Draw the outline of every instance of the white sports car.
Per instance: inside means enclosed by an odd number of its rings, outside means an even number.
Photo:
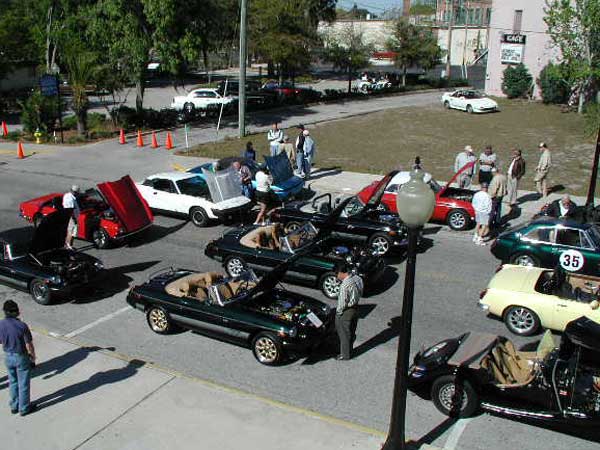
[[[174,97],[171,104],[171,108],[178,110],[183,110],[190,113],[196,109],[199,110],[205,110],[213,107],[215,108],[220,107],[222,103],[226,109],[232,107],[236,99],[236,97],[230,95],[222,96],[218,89],[208,88],[193,89],[185,96],[178,96]]]
[[[241,194],[241,186],[234,184],[236,175],[232,170],[230,174],[223,171],[207,182],[203,176],[193,173],[172,172],[155,174],[147,177],[143,182],[135,184],[151,209],[158,212],[189,217],[193,224],[199,227],[207,226],[211,220],[240,217],[248,211],[252,206],[251,200]]]
[[[452,108],[466,111],[468,113],[475,113],[494,112],[499,111],[498,104],[493,100],[485,96],[477,90],[465,89],[461,89],[453,92],[447,92],[442,95],[441,101],[444,106],[448,109]]]

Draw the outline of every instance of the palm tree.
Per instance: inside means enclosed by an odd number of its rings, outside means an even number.
[[[79,135],[84,135],[87,130],[87,114],[89,107],[89,102],[86,90],[86,86],[93,83],[97,72],[96,55],[90,52],[75,52],[67,56],[64,60],[68,74],[68,80],[72,90],[72,107],[77,119],[77,131]]]

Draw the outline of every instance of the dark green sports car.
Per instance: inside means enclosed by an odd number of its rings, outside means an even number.
[[[542,218],[501,233],[491,246],[491,251],[494,256],[503,261],[526,266],[534,266],[554,268],[558,265],[569,271],[598,276],[600,272],[600,230],[596,225],[576,222],[568,219]]]

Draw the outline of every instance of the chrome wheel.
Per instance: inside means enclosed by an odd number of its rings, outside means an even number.
[[[457,403],[458,399],[456,398],[455,385],[452,383],[448,383],[441,387],[438,393],[438,398],[439,402],[443,407],[449,411],[452,411]],[[464,410],[466,406],[467,402],[467,396],[463,391],[462,398],[460,407],[460,411]]]
[[[514,264],[523,266],[532,267],[537,266],[536,262],[533,258],[533,257],[527,254],[522,254],[517,256],[513,259]]]
[[[510,331],[519,335],[529,335],[534,333],[538,327],[538,320],[534,313],[527,308],[516,306],[517,307],[512,307],[506,312],[505,322]]]
[[[246,271],[245,264],[240,258],[235,257],[229,259],[226,264],[226,269],[229,275],[234,277],[240,275]]]
[[[108,246],[109,238],[106,232],[102,229],[96,229],[98,230],[94,230],[92,235],[92,239],[97,248],[102,249],[106,248]]]
[[[299,223],[295,222],[291,222],[287,224],[285,228],[286,233],[290,233],[295,231],[299,229],[301,225]]]
[[[341,282],[340,282],[335,274],[330,274],[325,276],[322,282],[322,290],[325,295],[329,298],[337,298],[339,291]]]
[[[148,321],[151,328],[154,332],[159,333],[166,333],[169,328],[169,320],[165,312],[161,309],[153,308],[148,314]]]
[[[388,239],[382,236],[376,236],[371,242],[371,247],[374,252],[374,254],[380,256],[386,254],[389,250],[390,244]]]
[[[279,358],[279,350],[277,344],[270,337],[266,336],[261,336],[254,342],[254,351],[255,355],[259,362],[266,364],[272,364],[276,362]]]
[[[467,220],[468,220],[464,213],[461,211],[455,211],[450,213],[448,217],[448,225],[454,230],[462,230],[466,228],[468,224]]]
[[[39,279],[34,279],[30,284],[30,293],[35,302],[39,304],[46,305],[50,303],[51,297],[51,292],[49,287],[47,283]]]

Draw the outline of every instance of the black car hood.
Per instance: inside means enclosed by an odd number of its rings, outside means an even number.
[[[30,254],[37,254],[46,251],[64,247],[68,224],[72,213],[70,209],[57,211],[44,217],[34,232],[29,247]]]

